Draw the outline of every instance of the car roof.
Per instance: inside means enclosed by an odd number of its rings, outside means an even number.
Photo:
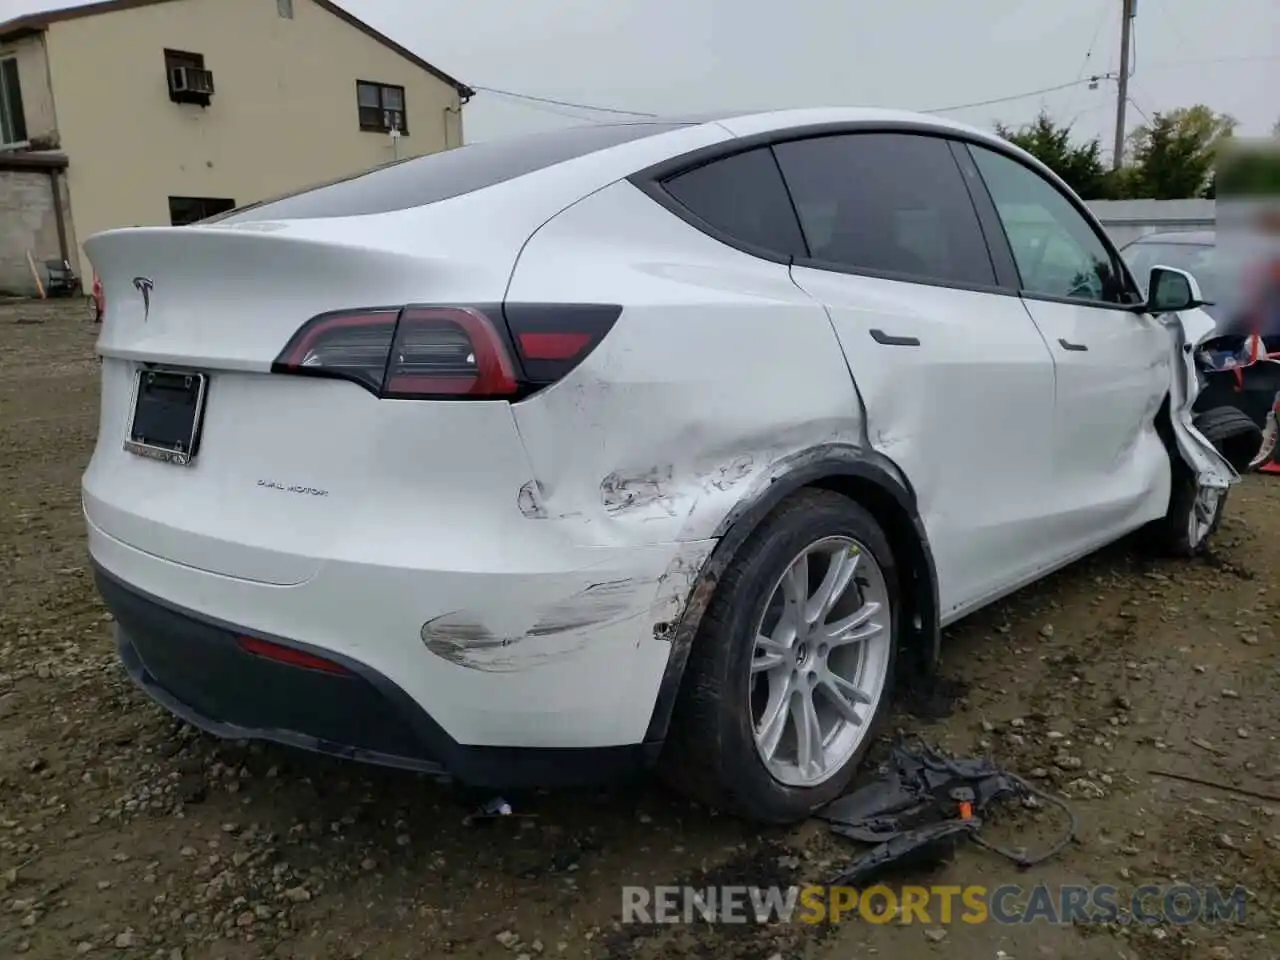
[[[881,127],[952,136],[989,146],[997,150],[1017,157],[1061,184],[1061,178],[1037,158],[994,132],[929,113],[889,108],[857,106],[773,109],[756,111],[739,110],[709,111],[693,117],[671,117],[669,122],[716,126],[730,134],[733,139],[745,141],[783,137],[793,133],[799,137],[839,132],[841,127]]]
[[[698,123],[720,123],[738,136],[833,124],[900,124],[965,134],[970,137],[1007,145],[1007,141],[989,131],[928,113],[897,109],[861,106],[759,109],[728,109],[717,111],[705,111],[692,115],[656,118],[671,122]]]
[[[630,116],[599,123],[588,123],[466,145],[462,149],[408,158],[232,211],[214,220],[228,224],[266,218],[277,219],[353,216],[424,206],[535,176],[542,192],[556,179],[567,203],[573,194],[589,193],[610,182],[667,163],[682,163],[701,150],[715,152],[760,138],[815,135],[863,126],[905,127],[913,130],[961,133],[973,139],[993,142],[1012,152],[1023,152],[982,130],[923,114],[875,108],[842,107],[753,111],[749,110],[706,111],[696,116]]]
[[[988,131],[922,113],[866,107],[835,107],[754,111],[707,111],[695,117],[636,116],[600,123],[590,123],[467,145],[460,149],[409,158],[233,211],[215,220],[228,226],[259,220],[322,219],[376,214],[421,208],[494,190],[517,197],[522,217],[534,207],[559,209],[621,178],[656,177],[663,170],[697,162],[779,138],[819,136],[859,129],[888,129],[959,136],[1020,157],[1055,180],[1057,175],[1023,150]],[[482,159],[501,169],[486,173]]]
[[[1216,245],[1216,232],[1209,230],[1200,231],[1177,231],[1148,234],[1133,241],[1130,245],[1149,244],[1208,245]]]

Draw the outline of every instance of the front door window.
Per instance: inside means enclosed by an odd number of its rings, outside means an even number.
[[[1018,161],[994,151],[975,146],[970,148],[1005,230],[1020,276],[1024,295],[1118,305],[1133,302],[1122,270],[1103,239],[1069,199],[1044,177]]]

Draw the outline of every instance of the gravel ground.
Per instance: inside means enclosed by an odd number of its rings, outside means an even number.
[[[463,823],[475,800],[431,781],[267,747],[215,741],[173,720],[132,688],[113,658],[110,617],[97,599],[87,568],[77,487],[98,422],[94,330],[80,304],[0,303],[0,957],[313,958],[672,958],[1001,958],[1274,958],[1280,955],[1280,557],[1280,479],[1251,477],[1237,490],[1212,555],[1193,563],[1153,562],[1121,544],[971,618],[948,633],[943,671],[954,698],[934,720],[901,710],[897,722],[958,753],[989,751],[1005,765],[1071,797],[1082,823],[1082,839],[1059,858],[1027,873],[971,845],[943,869],[908,883],[1114,883],[1125,892],[1144,882],[1242,885],[1250,892],[1243,924],[1114,926],[915,924],[621,926],[621,884],[822,882],[851,851],[816,825],[764,832],[705,812],[649,783],[609,791],[512,797],[518,815],[485,825]],[[1062,826],[1049,809],[1016,810],[996,827],[1012,842],[1035,848]],[[1155,770],[1201,778],[1206,786],[1154,774]]]

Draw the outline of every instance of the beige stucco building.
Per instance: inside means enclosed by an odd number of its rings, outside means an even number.
[[[98,231],[118,226],[187,223],[226,209],[395,160],[462,144],[462,108],[473,91],[327,0],[110,0],[18,18],[0,25],[0,291],[30,284],[29,252],[37,263],[66,256],[84,277],[90,271],[79,242]]]

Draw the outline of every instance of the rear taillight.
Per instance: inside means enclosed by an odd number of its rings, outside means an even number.
[[[401,308],[376,308],[326,313],[309,320],[291,339],[272,366],[273,372],[352,380],[380,397],[395,399],[517,399],[562,378],[589,354],[614,324],[622,308],[602,305],[511,304],[504,306],[412,306]]]
[[[591,353],[613,326],[621,312],[621,306],[592,304],[544,304],[511,303],[504,305],[503,310],[524,375],[530,383],[540,386],[558,381]]]

